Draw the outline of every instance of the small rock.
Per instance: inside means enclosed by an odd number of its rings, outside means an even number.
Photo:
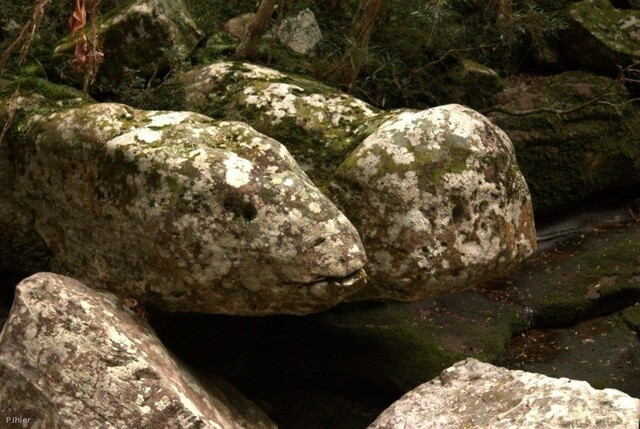
[[[314,14],[310,9],[306,9],[299,12],[296,16],[283,19],[277,30],[277,35],[280,42],[287,46],[296,53],[304,55],[314,49],[318,42],[322,39],[322,35]]]

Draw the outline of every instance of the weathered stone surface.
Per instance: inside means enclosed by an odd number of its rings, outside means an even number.
[[[562,37],[564,54],[574,62],[583,67],[594,72],[616,74],[620,66],[624,67],[640,59],[640,10],[628,10],[616,9],[610,0],[584,0],[574,3],[569,7],[567,15],[569,23],[569,29]]]
[[[497,96],[499,107],[513,111],[523,111],[539,109],[572,109],[606,92],[605,103],[592,103],[562,116],[552,112],[518,116],[495,113],[490,114],[491,120],[504,130],[514,144],[520,167],[529,185],[536,214],[544,214],[566,208],[596,193],[613,193],[636,188],[640,182],[640,147],[636,138],[640,133],[640,109],[629,102],[630,97],[624,86],[607,78],[583,72],[567,72],[550,77],[518,78],[510,81],[506,89]]]
[[[16,173],[15,198],[34,214],[36,229],[54,255],[55,270],[73,275],[91,286],[133,296],[146,303],[172,311],[195,311],[253,315],[279,313],[303,314],[333,306],[360,288],[365,255],[358,233],[344,215],[312,184],[282,145],[239,122],[215,122],[205,116],[188,112],[139,111],[120,104],[89,104],[82,107],[37,112],[14,122],[11,153]]]
[[[189,56],[203,35],[198,29],[186,10],[181,0],[136,0],[103,24],[101,28],[100,39],[105,61],[101,64],[98,75],[97,87],[104,86],[103,90],[120,91],[125,94],[133,88],[143,88],[147,79],[164,74]],[[75,42],[71,41],[62,44],[56,48],[56,55],[68,66],[69,55],[73,54]],[[118,89],[117,84],[123,85]]]
[[[322,39],[322,35],[314,14],[309,8],[301,11],[295,16],[288,17],[282,20],[277,30],[277,36],[280,41],[296,53],[304,55],[313,50],[317,43]]]
[[[422,385],[405,395],[379,416],[369,429],[392,429],[409,428],[416,429],[461,427],[488,428],[524,428],[557,427],[588,428],[601,427],[623,429],[634,429],[638,427],[640,416],[640,401],[613,389],[595,390],[588,383],[567,379],[554,379],[543,375],[518,371],[511,371],[480,362],[474,359],[467,359],[445,370],[437,379]]]
[[[454,289],[466,287],[511,268],[533,253],[535,246],[535,231],[529,193],[524,179],[519,171],[511,143],[506,135],[479,113],[459,105],[447,105],[419,112],[406,111],[398,112],[385,122],[356,149],[337,170],[332,192],[344,211],[361,233],[368,257],[369,284],[355,299],[381,299],[416,300],[449,292]]]
[[[146,323],[138,319],[112,294],[95,291],[72,279],[50,273],[40,273],[25,279],[17,288],[15,301],[8,320],[0,336],[0,397],[5,415],[31,418],[29,427],[52,428],[106,427],[206,428],[276,428],[260,409],[245,399],[233,394],[231,399],[221,392],[227,388],[218,389],[215,396],[206,390],[186,368],[172,358]]]
[[[272,69],[244,63],[221,62],[194,69],[180,77],[177,84],[165,98],[185,100],[181,108],[199,112],[218,119],[232,119],[246,122],[259,131],[283,143],[310,176],[315,180],[324,181],[344,159],[373,128],[375,121],[370,120],[380,112],[362,101],[310,80],[289,76]]]
[[[14,137],[10,131],[0,145],[0,272],[10,272],[24,275],[50,269],[51,253],[35,228],[35,220],[32,213],[15,198],[15,192],[16,176],[10,149],[14,144]],[[47,106],[70,107],[85,103],[88,99],[84,93],[68,88],[60,87],[39,79],[26,79],[17,81],[0,80],[0,99],[6,100],[10,98],[19,85],[21,97],[14,99],[13,103],[18,112],[33,110]],[[4,105],[0,109],[0,122],[4,122],[7,118],[7,110]],[[38,94],[46,94],[47,98]]]

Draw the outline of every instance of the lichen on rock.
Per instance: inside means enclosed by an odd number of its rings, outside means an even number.
[[[179,77],[167,97],[181,97],[184,101],[182,108],[199,112],[218,119],[232,119],[246,122],[259,131],[283,143],[310,176],[317,181],[324,182],[354,147],[365,137],[369,121],[380,113],[377,109],[358,99],[338,92],[321,84],[305,79],[284,74],[272,69],[245,63],[220,62],[197,68]]]
[[[439,377],[412,390],[386,410],[370,425],[368,429],[392,429],[403,428],[424,429],[448,427],[501,428],[515,428],[566,427],[589,429],[597,427],[623,429],[635,429],[640,421],[640,401],[614,389],[595,390],[586,382],[563,378],[555,379],[539,374],[504,369],[469,358],[443,371]]]
[[[331,187],[333,196],[362,235],[368,258],[369,285],[355,299],[385,299],[416,300],[472,285],[491,276],[508,270],[533,253],[535,246],[535,231],[529,193],[525,182],[518,168],[511,143],[506,135],[479,113],[459,105],[447,105],[423,111],[399,111],[362,142],[338,169]]]
[[[148,325],[133,314],[122,302],[112,294],[93,290],[73,279],[50,273],[39,273],[24,280],[18,285],[14,305],[0,336],[0,400],[7,416],[20,416],[35,427],[48,428],[108,427],[119,428],[149,427],[194,428],[254,428],[267,429],[276,427],[257,406],[239,395],[226,396],[227,389],[208,390],[180,363],[168,352]]]
[[[620,67],[625,67],[640,59],[640,10],[623,10],[615,8],[610,0],[583,0],[571,4],[567,11],[567,17],[569,24],[569,29],[562,39],[564,52],[571,60],[593,72],[614,74],[618,72]]]
[[[172,311],[193,311],[254,315],[280,313],[303,314],[331,307],[361,288],[365,255],[358,233],[344,215],[314,186],[282,145],[240,122],[216,122],[200,114],[186,112],[142,111],[118,104],[103,103],[67,109],[36,110],[14,124],[12,157],[16,174],[15,199],[34,214],[36,229],[53,253],[55,270],[73,275],[93,287],[108,289]]]

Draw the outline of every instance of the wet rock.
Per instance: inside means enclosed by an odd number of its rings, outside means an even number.
[[[275,70],[244,63],[221,62],[197,68],[181,76],[176,84],[165,87],[162,99],[178,104],[180,108],[199,112],[218,119],[232,119],[246,122],[259,131],[283,143],[314,181],[325,181],[353,148],[375,127],[374,121],[369,121],[379,112],[367,103],[310,80],[286,75]]]
[[[511,143],[506,135],[479,113],[459,105],[447,105],[419,112],[405,111],[397,112],[359,145],[338,169],[332,187],[332,192],[345,213],[361,233],[368,257],[369,285],[353,299],[389,299],[412,301],[449,293],[453,290],[468,287],[499,273],[505,273],[535,251],[535,231],[529,193],[525,182],[518,168]]]
[[[94,89],[99,89],[103,91],[118,92],[126,96],[133,88],[144,89],[147,79],[162,76],[188,58],[203,35],[191,18],[181,0],[137,0],[127,6],[101,25],[100,42],[105,61],[101,64]],[[56,47],[54,61],[64,64],[66,75],[76,76],[69,68],[69,58],[74,53],[75,41],[67,41]]]
[[[26,279],[19,285],[10,317],[0,336],[0,396],[5,414],[29,418],[32,424],[42,427],[76,428],[85,427],[266,428],[276,427],[259,408],[240,397],[227,398],[220,389],[215,396],[205,389],[184,366],[172,358],[149,327],[135,316],[113,295],[92,290],[72,279],[49,273],[40,273]]]
[[[277,36],[281,43],[285,45],[295,52],[303,55],[308,53],[314,49],[318,42],[322,39],[322,35],[314,14],[309,8],[301,11],[295,16],[287,17],[282,20],[277,30]]]
[[[636,137],[640,132],[640,110],[629,102],[630,97],[623,85],[607,78],[582,72],[567,72],[550,77],[518,78],[510,81],[506,89],[497,96],[499,107],[512,111],[527,111],[539,109],[566,110],[582,105],[606,92],[605,103],[592,103],[564,114],[557,114],[552,111],[520,116],[497,113],[490,114],[490,119],[506,132],[514,145],[520,167],[529,185],[536,214],[543,215],[572,206],[595,194],[618,193],[637,187],[640,182],[640,150]]]
[[[569,30],[562,37],[564,54],[577,64],[589,70],[599,73],[617,74],[620,67],[625,67],[640,59],[640,11],[616,9],[609,0],[584,0],[574,3],[569,7],[567,15],[569,23]]]
[[[601,427],[627,429],[637,428],[640,417],[640,401],[613,389],[595,390],[588,383],[566,379],[554,379],[543,375],[518,371],[511,371],[480,362],[474,359],[467,359],[445,370],[438,378],[409,392],[379,416],[369,429],[388,429],[411,428],[415,429],[443,427],[506,428],[566,427],[585,428]]]
[[[37,114],[23,115],[13,123],[12,161],[16,172],[15,199],[34,214],[36,229],[54,255],[54,269],[71,274],[91,286],[110,290],[171,311],[194,311],[252,315],[282,313],[302,314],[331,307],[360,289],[365,256],[358,233],[344,215],[312,184],[283,146],[240,122],[218,122],[191,112],[140,111],[120,104],[90,104],[70,109],[39,109]]]

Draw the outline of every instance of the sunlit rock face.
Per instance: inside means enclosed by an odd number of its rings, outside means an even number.
[[[34,215],[36,229],[54,255],[54,268],[94,287],[108,289],[170,311],[190,311],[250,315],[281,313],[303,314],[331,307],[361,288],[365,254],[357,231],[342,213],[314,186],[282,145],[240,122],[217,122],[198,114],[187,112],[141,111],[122,105],[104,103],[65,109],[41,110],[15,123],[12,146],[16,180],[14,197]]]
[[[362,235],[368,258],[367,271],[370,277],[368,285],[354,299],[380,299],[413,300],[436,296],[452,290],[467,287],[512,268],[535,250],[535,231],[530,197],[526,183],[518,168],[511,143],[505,134],[479,113],[459,105],[447,105],[423,111],[398,111],[361,143],[338,169],[332,187],[332,195]]]
[[[640,421],[640,401],[614,389],[595,390],[586,382],[563,378],[557,379],[538,374],[504,369],[469,358],[456,364],[442,372],[439,377],[412,390],[383,412],[367,429],[397,429],[406,428],[419,429],[472,427],[481,429],[512,428],[568,427],[583,429],[597,428],[636,429]]]
[[[50,273],[40,273],[23,280],[17,287],[15,300],[7,322],[0,336],[0,398],[5,415],[30,419],[28,427],[53,428],[105,427],[238,428],[276,428],[259,408],[232,390],[207,389],[164,348],[151,328],[112,294],[93,290],[70,278]]]

